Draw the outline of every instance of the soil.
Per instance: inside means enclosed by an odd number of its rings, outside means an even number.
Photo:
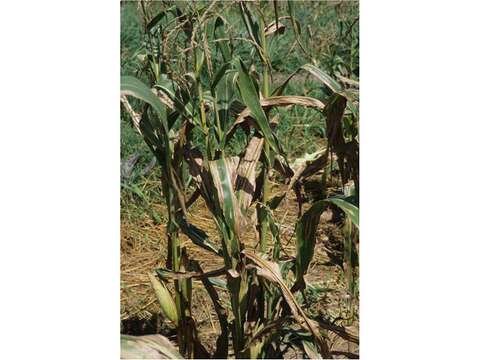
[[[121,229],[121,333],[132,335],[142,335],[160,333],[175,341],[175,332],[171,324],[162,315],[149,282],[148,273],[159,267],[165,267],[167,242],[165,232],[165,224],[157,224],[146,214],[143,218],[132,219],[122,218]],[[331,216],[322,217],[317,233],[317,242],[313,259],[306,277],[307,282],[325,290],[311,300],[307,295],[308,314],[313,317],[319,313],[337,325],[343,326],[351,333],[358,336],[358,299],[352,299],[353,319],[348,308],[349,297],[343,274],[341,257],[343,242],[342,235],[336,224],[331,221]],[[203,288],[201,282],[193,281],[193,316],[197,324],[201,341],[210,352],[214,349],[217,337],[220,333],[220,328],[213,306],[207,293]],[[294,226],[298,208],[292,194],[275,212],[275,218],[280,227],[283,251],[292,258],[295,254]],[[189,221],[206,232],[214,243],[220,245],[213,221],[203,201],[199,199],[190,209]],[[220,268],[223,264],[222,259],[195,245],[182,234],[182,240],[187,249],[188,256],[199,261],[204,271]],[[332,352],[339,352],[334,358],[346,358],[341,352],[358,354],[358,345],[349,342],[329,331]],[[254,248],[257,243],[253,227],[245,230],[242,234],[242,240],[247,248]],[[153,205],[158,214],[166,213],[165,208],[161,205]],[[298,358],[302,354],[296,354],[292,351],[287,358]]]

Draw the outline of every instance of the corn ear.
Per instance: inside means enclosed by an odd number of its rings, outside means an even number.
[[[162,281],[152,274],[149,273],[148,276],[158,301],[162,310],[169,320],[178,325],[178,316],[175,302],[172,297],[170,293]]]

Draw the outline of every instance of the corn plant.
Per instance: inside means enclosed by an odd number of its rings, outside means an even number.
[[[138,54],[143,70],[137,74],[148,82],[129,76],[121,77],[121,100],[133,123],[155,156],[162,172],[162,191],[167,202],[168,213],[167,234],[169,243],[167,267],[149,276],[163,312],[177,326],[177,339],[181,355],[190,358],[210,357],[198,338],[196,325],[191,312],[192,280],[200,280],[211,297],[221,328],[213,358],[227,358],[231,353],[228,343],[231,339],[235,358],[280,358],[293,343],[309,356],[332,357],[326,331],[332,331],[351,341],[358,342],[357,338],[325,320],[311,319],[301,307],[296,293],[305,289],[304,277],[312,258],[318,217],[328,204],[340,207],[354,225],[358,226],[358,208],[344,198],[320,199],[303,214],[302,182],[332,163],[334,153],[345,184],[352,177],[358,194],[357,133],[343,129],[347,107],[354,127],[358,114],[355,99],[332,78],[313,64],[305,64],[272,91],[272,70],[270,55],[274,39],[288,29],[294,32],[300,47],[299,24],[294,14],[294,4],[288,3],[288,15],[280,16],[281,6],[276,2],[252,4],[246,2],[224,3],[214,1],[210,3],[166,3],[155,16],[149,12],[147,4],[140,2],[145,24],[145,48]],[[282,118],[272,115],[277,107],[301,106],[315,109],[327,119],[328,146],[300,161],[301,166],[293,169],[275,130]],[[295,261],[281,256],[280,233],[272,214],[290,191],[295,191],[299,204],[299,219],[296,230],[297,252]],[[325,85],[330,92],[326,99],[295,95],[284,95],[288,82],[300,71],[306,71]],[[188,209],[199,197],[203,198],[215,224],[221,241],[219,249],[210,241],[207,234],[190,223]],[[221,268],[205,272],[195,259],[191,259],[179,237],[180,230],[195,244],[224,260]],[[245,247],[241,229],[250,226],[247,214],[250,208],[256,208],[259,252]],[[238,37],[224,15],[227,11],[238,11],[247,36]],[[269,183],[272,173],[285,178],[289,184],[281,194],[271,195]],[[247,141],[242,151],[232,154],[231,147],[236,135],[243,132]],[[229,306],[222,304],[217,290],[219,286],[228,292]],[[141,111],[135,110],[129,100],[133,97],[140,101]],[[250,57],[242,56],[238,44],[247,45]],[[175,292],[172,297],[166,283],[173,280]],[[218,282],[218,277],[226,278],[226,282]],[[256,70],[257,66],[261,68],[261,77]]]

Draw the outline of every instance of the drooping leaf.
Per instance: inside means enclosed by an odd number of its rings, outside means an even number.
[[[191,239],[193,243],[203,248],[216,254],[217,255],[222,256],[222,250],[217,248],[210,240],[205,232],[199,228],[189,223],[182,219],[178,223],[183,233],[187,235]]]
[[[225,266],[219,269],[206,272],[186,272],[188,271],[180,272],[176,272],[171,270],[165,269],[157,269],[156,271],[158,275],[161,279],[170,279],[177,280],[197,278],[200,279],[225,275],[226,271]]]
[[[358,229],[359,227],[359,208],[353,204],[343,199],[338,197],[339,198],[329,198],[324,200],[327,201],[337,206],[344,211],[344,212],[347,216]]]
[[[151,105],[156,112],[159,116],[165,134],[168,134],[168,125],[164,116],[165,112],[165,107],[155,94],[146,85],[136,78],[131,76],[121,76],[121,94],[133,96]]]
[[[341,85],[324,71],[321,70],[317,67],[311,64],[306,64],[302,66],[302,70],[303,69],[307,71],[318,79],[323,83],[333,92],[338,93],[342,91],[343,89]]]
[[[273,91],[272,95],[278,96],[282,94],[290,80],[297,74],[301,71],[306,71],[322,82],[326,86],[334,93],[343,93],[343,87],[335,80],[324,71],[323,71],[316,66],[311,64],[306,64],[298,68],[295,72],[294,72],[279,86]]]
[[[291,322],[296,320],[291,316],[285,316],[278,319],[270,321],[265,325],[260,327],[248,340],[245,346],[245,350],[251,346],[256,342],[268,336],[272,333],[281,331],[284,326]]]
[[[326,342],[318,333],[318,330],[313,322],[304,312],[283,280],[278,264],[264,259],[250,250],[245,249],[242,252],[247,258],[254,262],[257,267],[257,274],[265,277],[276,284],[279,288],[295,319],[298,323],[312,334],[315,341],[320,347],[323,358],[324,357],[330,358],[330,351]]]
[[[324,104],[320,101],[314,98],[302,96],[277,96],[263,99],[259,102],[260,108],[268,109],[272,107],[283,107],[288,106],[295,105],[314,108],[320,111],[324,109]],[[251,116],[257,118],[251,107],[249,106],[242,111],[237,117],[235,121],[227,132],[226,137],[227,141],[232,137],[237,127],[244,122]],[[278,141],[274,137],[269,123],[268,130],[271,134],[272,141]],[[262,131],[260,127],[260,123],[257,122],[259,130]],[[265,114],[262,109],[263,116]],[[264,120],[266,121],[266,116]],[[261,133],[265,136],[263,132]]]
[[[171,187],[175,190],[181,208],[184,213],[186,213],[184,194],[178,185],[178,181],[172,163],[170,133],[167,119],[165,106],[155,94],[143,83],[135,77],[127,76],[121,76],[121,95],[125,96],[128,95],[133,96],[149,104],[156,112],[161,124],[161,129],[159,129],[163,139],[162,151],[164,152],[163,156],[158,156],[159,162],[164,166],[164,170]],[[151,127],[150,132],[153,136],[155,129],[155,125],[149,120],[144,126]],[[152,152],[158,155],[155,151],[154,146],[158,148],[158,144],[153,142],[152,139],[149,144],[152,150]],[[146,110],[144,113],[146,117]],[[147,138],[148,134],[146,134],[146,140]]]

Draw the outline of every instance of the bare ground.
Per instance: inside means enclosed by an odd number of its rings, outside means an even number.
[[[167,243],[164,224],[156,225],[146,214],[143,218],[131,220],[122,217],[121,230],[121,309],[122,333],[140,335],[160,332],[174,339],[174,330],[161,313],[147,275],[159,267],[165,267]],[[353,334],[358,336],[358,315],[348,320],[350,316],[348,308],[348,294],[341,268],[331,264],[331,257],[327,256],[326,245],[340,241],[339,231],[334,224],[321,222],[317,235],[317,243],[314,256],[306,279],[309,283],[322,288],[331,289],[308,305],[308,312],[312,314],[321,313],[338,325],[344,326]],[[220,327],[212,304],[201,283],[194,280],[193,291],[193,315],[199,329],[199,335],[202,342],[209,350],[213,349],[217,337],[220,333]],[[295,253],[294,225],[296,219],[297,205],[293,198],[287,198],[275,213],[276,221],[280,224],[283,252],[293,257]],[[208,233],[214,243],[220,245],[211,216],[202,201],[198,200],[190,209],[189,221]],[[217,257],[193,244],[189,239],[181,235],[190,258],[198,260],[204,271],[220,268],[223,264],[222,258]],[[331,350],[358,354],[358,345],[346,341],[330,331]],[[242,240],[247,248],[255,248],[256,241],[253,228],[247,228],[242,235]],[[154,205],[155,210],[159,213],[166,213],[165,208],[160,205]],[[358,301],[353,300],[353,314],[358,314]],[[292,352],[288,357],[292,359],[301,355]],[[337,358],[346,358],[338,354]]]

